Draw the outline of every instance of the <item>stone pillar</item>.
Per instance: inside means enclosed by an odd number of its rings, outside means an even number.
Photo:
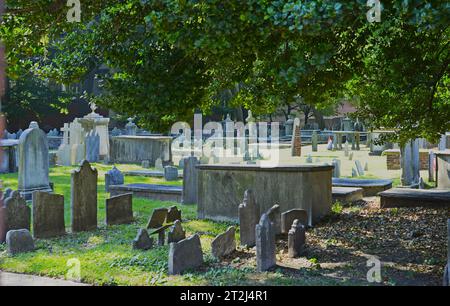
[[[263,214],[260,220],[259,224],[257,224],[255,229],[256,241],[256,249],[257,271],[260,272],[266,271],[275,266],[276,264],[276,254],[275,235],[275,231],[268,215],[267,214]]]
[[[414,186],[419,184],[420,173],[419,168],[420,163],[419,160],[419,148],[417,140],[411,140],[401,147],[401,171],[402,169],[401,180],[402,186]]]
[[[198,204],[198,171],[196,167],[200,162],[196,157],[192,156],[184,158],[183,179],[183,204]]]

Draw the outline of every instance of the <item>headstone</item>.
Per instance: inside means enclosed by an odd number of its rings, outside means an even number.
[[[306,230],[304,225],[300,223],[300,221],[296,219],[293,223],[288,233],[288,251],[289,257],[293,258],[297,257],[303,253],[305,245],[306,239],[305,232]]]
[[[246,245],[249,247],[253,247],[255,244],[255,227],[258,222],[260,211],[259,207],[256,202],[254,194],[252,190],[246,190],[244,196],[243,203],[239,205],[238,211],[239,215],[240,235],[240,241],[241,245]]]
[[[133,241],[133,249],[140,250],[148,250],[152,248],[154,243],[152,238],[150,238],[146,229],[139,229],[139,230],[136,237]]]
[[[293,133],[291,143],[291,156],[296,157],[301,156],[301,134],[300,121],[297,117],[294,122]]]
[[[181,221],[177,220],[171,228],[168,233],[168,242],[169,244],[173,242],[178,242],[186,238],[186,233],[182,226]]]
[[[126,133],[126,135],[132,136],[136,136],[137,132],[137,127],[135,123],[132,121],[135,119],[131,118],[128,118],[128,122],[125,127]]]
[[[93,130],[86,134],[85,142],[86,148],[86,160],[92,163],[94,162],[98,162],[100,158],[100,138],[97,132]]]
[[[19,140],[19,145],[18,149],[19,153],[19,163],[18,186],[19,191],[26,200],[31,200],[32,192],[37,190],[46,192],[50,192],[51,190],[49,183],[49,156],[47,136],[44,131],[41,130],[36,122],[31,122],[29,128],[23,132]]]
[[[293,132],[294,119],[290,118],[285,122],[285,132],[286,136],[292,136]]]
[[[318,138],[317,131],[313,131],[311,139],[312,145],[312,150],[313,152],[317,152],[318,150]]]
[[[431,150],[429,151],[428,160],[428,178],[429,182],[434,182],[435,180],[435,174],[436,156],[433,150]]]
[[[182,159],[184,160],[183,177],[183,204],[198,204],[198,171],[195,167],[200,163],[198,159],[192,156],[193,157],[189,157]]]
[[[84,160],[78,170],[73,170],[71,174],[71,208],[72,232],[78,232],[94,230],[97,228],[97,189],[98,171],[94,168],[92,168],[88,161]]]
[[[105,191],[108,192],[109,192],[109,186],[114,185],[123,185],[124,183],[124,176],[121,171],[114,166],[114,167],[105,174]]]
[[[163,163],[161,158],[157,158],[159,159],[156,159],[155,164],[155,168],[159,171],[164,171],[164,168]]]
[[[350,152],[348,156],[349,160],[352,161],[353,159],[353,152]]]
[[[413,187],[419,184],[420,173],[419,148],[417,138],[416,140],[412,140],[408,142],[403,146],[401,148],[401,180],[402,186],[411,186]]]
[[[167,166],[165,167],[164,168],[164,177],[166,181],[174,181],[178,179],[178,169],[175,167],[171,166]]]
[[[309,224],[308,215],[307,211],[302,209],[292,209],[290,210],[285,212],[281,214],[281,222],[282,232],[284,233],[288,233],[291,228],[293,221],[297,219],[302,224],[306,226]]]
[[[166,218],[166,223],[172,223],[178,220],[181,221],[182,219],[182,212],[175,206],[173,206],[169,208]]]
[[[365,162],[364,171],[369,171],[369,169],[368,162]]]
[[[14,255],[16,254],[30,252],[34,250],[34,242],[32,237],[28,229],[19,229],[17,230],[11,230],[7,232],[6,239],[7,249],[10,254]]]
[[[356,168],[357,171],[359,176],[364,176],[365,174],[364,170],[360,161],[359,160],[355,160],[355,164]]]
[[[344,155],[345,157],[349,157],[349,146],[348,141],[347,139],[344,145]]]
[[[447,148],[447,138],[446,134],[443,134],[440,139],[438,146],[438,150],[441,151],[445,151]]]
[[[141,167],[146,169],[150,168],[150,161],[148,160],[144,160],[143,162],[142,160]]]
[[[256,251],[257,271],[260,272],[266,271],[275,266],[276,264],[276,256],[275,233],[272,223],[267,215],[268,214],[263,214],[259,222],[256,226],[255,234],[256,236]]]
[[[180,274],[189,269],[193,269],[198,267],[203,264],[203,255],[201,246],[200,237],[196,234],[191,237],[180,241],[176,243],[171,243],[170,245],[168,265],[168,275],[175,275]]]
[[[279,205],[277,204],[276,204],[269,209],[266,214],[268,215],[270,219],[274,226],[274,230],[276,235],[280,234],[282,232],[281,229],[281,209]]]
[[[235,229],[236,228],[232,226],[227,229],[227,231],[219,235],[212,241],[211,245],[211,249],[212,255],[216,258],[222,258],[232,253],[236,250]]]
[[[333,177],[338,178],[339,178],[341,174],[340,169],[340,160],[337,159],[333,159],[332,164],[334,167],[333,173]]]
[[[306,159],[306,163],[313,163],[313,159],[311,155],[309,154],[308,154]]]
[[[353,166],[352,171],[352,177],[358,177],[358,172]]]
[[[147,227],[147,229],[157,228],[162,227],[166,219],[168,213],[168,209],[166,208],[156,208],[158,209],[154,209],[151,217],[148,222]]]
[[[0,224],[1,229],[0,230],[1,235],[0,238],[0,242],[4,242],[6,237],[6,233],[11,230],[25,229],[30,230],[31,226],[31,208],[26,204],[26,200],[22,197],[18,191],[13,191],[8,198],[4,199],[4,207],[0,207],[1,211],[2,209]]]
[[[62,195],[48,193],[39,191],[35,191],[32,196],[33,206],[33,236],[36,238],[50,238],[65,235],[64,205],[64,196]]]
[[[128,224],[133,222],[132,196],[132,193],[125,194],[116,196],[106,199],[106,224],[109,225]]]
[[[179,168],[184,169],[184,160],[186,159],[182,158],[179,160]]]

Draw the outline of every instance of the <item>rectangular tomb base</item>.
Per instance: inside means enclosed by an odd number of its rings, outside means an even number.
[[[133,194],[133,197],[151,199],[151,200],[168,201],[182,203],[182,187],[180,186],[157,185],[151,184],[129,184],[127,185],[113,185],[109,187],[111,197],[124,194],[131,193]]]
[[[380,199],[380,204],[381,208],[390,208],[413,207],[431,207],[435,208],[446,207],[450,207],[450,191],[434,189],[425,190],[421,189],[394,188],[383,192],[379,193]]]
[[[332,196],[333,202],[339,201],[348,203],[355,202],[363,199],[363,190],[362,188],[344,187],[332,187]]]

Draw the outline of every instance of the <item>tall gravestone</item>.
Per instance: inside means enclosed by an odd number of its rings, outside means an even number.
[[[71,176],[71,193],[72,231],[77,232],[93,230],[97,229],[97,189],[98,171],[94,168],[92,168],[88,161],[84,160],[81,165],[81,167],[77,170],[72,171]]]
[[[4,242],[8,231],[13,230],[25,229],[30,230],[31,224],[31,208],[27,205],[26,200],[22,197],[18,191],[13,191],[9,197],[4,200],[4,206],[0,208],[1,211],[0,216],[0,242]]]
[[[105,174],[105,191],[108,192],[109,192],[109,186],[114,185],[123,185],[124,183],[124,176],[120,170],[115,166]]]
[[[313,131],[311,139],[312,145],[312,150],[313,152],[317,152],[318,150],[318,138],[317,131]]]
[[[263,214],[259,222],[256,226],[255,230],[256,240],[256,252],[257,268],[258,272],[262,272],[268,270],[276,265],[276,254],[275,235],[275,231],[268,215],[267,214]]]
[[[32,196],[33,204],[33,236],[36,238],[50,238],[65,235],[64,210],[64,196],[62,195],[47,193],[45,192],[35,191]]]
[[[260,213],[260,209],[256,202],[254,194],[252,190],[246,190],[244,195],[244,199],[242,204],[240,204],[238,209],[240,230],[240,241],[241,245],[245,245],[252,248],[255,244],[255,227],[258,222]]]
[[[92,163],[93,162],[98,162],[100,159],[100,137],[96,131],[92,130],[90,132],[86,134],[85,142],[86,148],[86,160]]]
[[[198,204],[198,169],[195,168],[200,162],[196,157],[192,156],[184,158],[183,179],[183,204]]]
[[[294,121],[293,129],[293,133],[291,143],[291,156],[296,157],[302,156],[301,155],[301,132],[300,121],[297,117]]]
[[[420,174],[419,148],[419,145],[417,139],[416,140],[412,140],[408,142],[403,146],[401,148],[401,182],[403,186],[414,186],[419,184]]]
[[[18,189],[20,193],[26,200],[30,200],[33,191],[38,191],[51,192],[49,180],[49,158],[48,141],[45,132],[41,130],[36,122],[31,122],[29,128],[23,132],[19,140],[19,164],[18,185]]]

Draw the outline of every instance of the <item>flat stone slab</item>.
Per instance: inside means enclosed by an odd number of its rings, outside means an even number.
[[[349,187],[332,187],[332,197],[333,201],[349,202],[353,202],[357,201],[362,200],[363,196],[363,188]]]
[[[111,196],[115,196],[124,194],[128,193],[132,193],[133,197],[151,199],[151,200],[168,201],[176,202],[181,203],[182,199],[182,186],[157,185],[155,184],[128,184],[126,185],[113,185],[109,187],[110,192]]]
[[[428,189],[393,188],[389,190],[379,193],[380,198],[380,202],[381,208],[388,208],[411,207],[434,207],[432,208],[441,207],[450,207],[450,190]]]
[[[148,177],[156,177],[160,178],[164,177],[164,173],[163,171],[151,170],[135,170],[131,171],[127,171],[122,173],[126,176]],[[183,178],[183,173],[182,171],[178,171],[178,178]]]
[[[363,196],[376,196],[378,193],[392,188],[393,181],[388,179],[361,179],[339,178],[332,178],[332,187],[346,187],[363,188]]]

